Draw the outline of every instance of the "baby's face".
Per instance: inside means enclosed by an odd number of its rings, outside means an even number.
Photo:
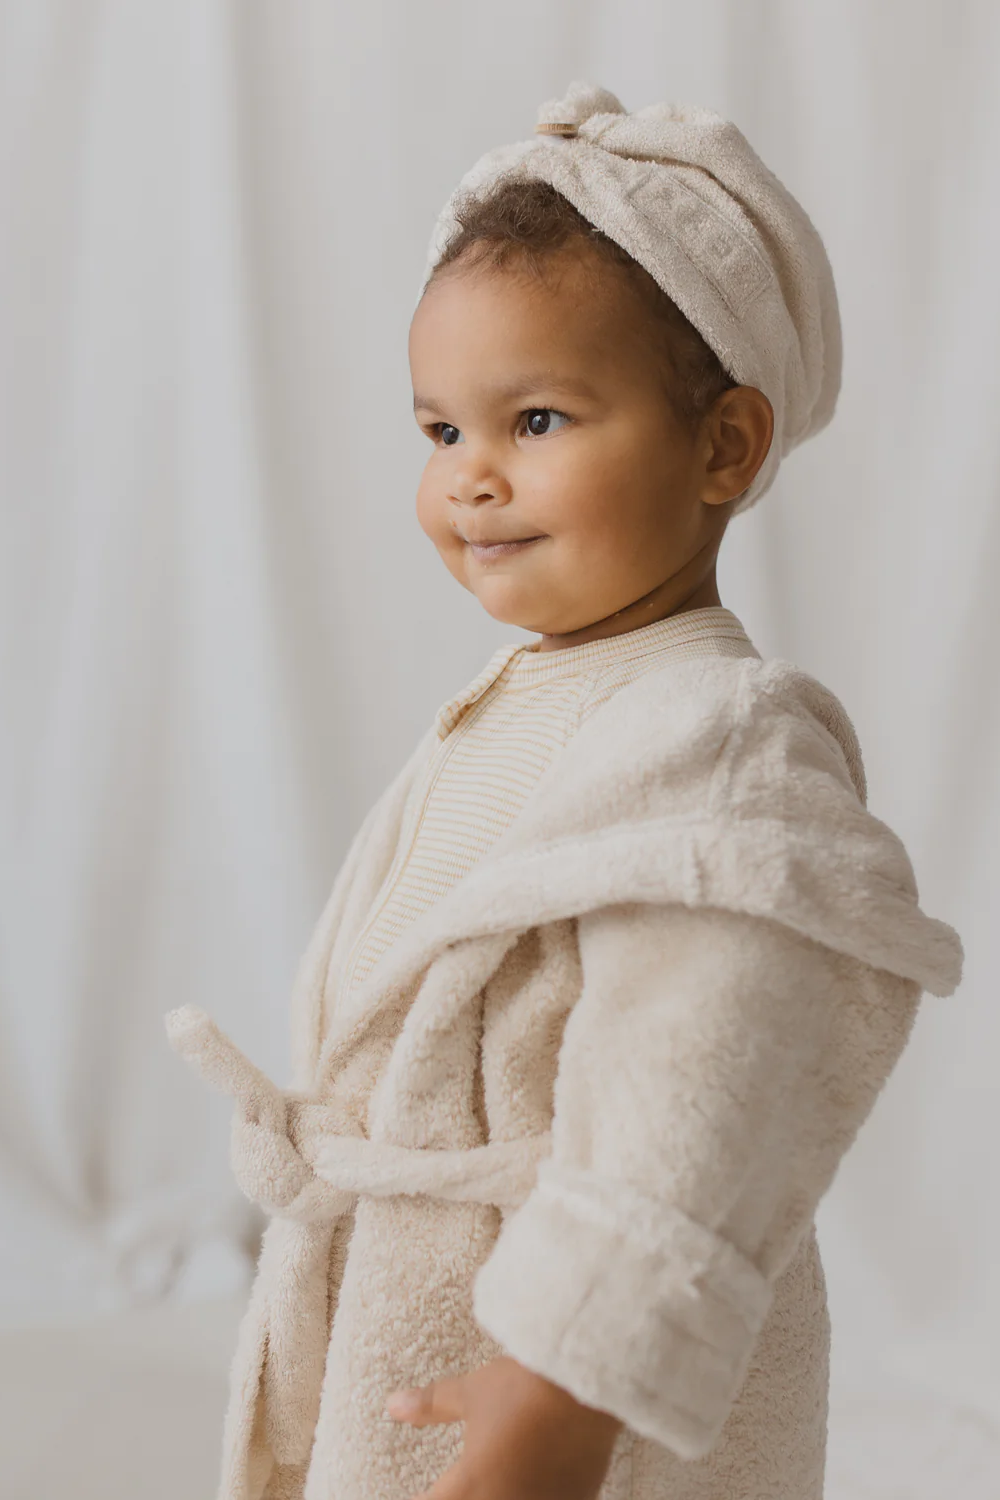
[[[433,281],[415,313],[409,345],[417,421],[433,445],[418,491],[418,518],[450,570],[494,618],[552,637],[563,636],[605,620],[677,577],[691,577],[701,558],[712,568],[725,520],[718,504],[703,503],[705,446],[675,417],[654,340],[642,326],[642,307],[626,282],[584,252],[568,251],[547,264],[541,280],[514,266],[499,271],[458,264]]]

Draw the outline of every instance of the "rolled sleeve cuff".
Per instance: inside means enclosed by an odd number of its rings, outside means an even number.
[[[608,1411],[637,1432],[671,1449],[684,1460],[702,1457],[714,1446],[744,1379],[753,1346],[770,1306],[773,1290],[764,1276],[729,1242],[677,1210],[614,1180],[549,1162],[542,1164],[535,1189],[522,1207],[506,1221],[493,1252],[477,1274],[473,1310],[481,1327],[519,1362],[567,1390],[583,1403]]]

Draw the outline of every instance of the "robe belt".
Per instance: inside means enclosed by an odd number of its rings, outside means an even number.
[[[551,1133],[464,1149],[410,1148],[335,1131],[336,1112],[321,1103],[281,1090],[248,1060],[207,1014],[190,1005],[169,1013],[166,1026],[172,1046],[210,1085],[236,1099],[231,1157],[234,1174],[243,1192],[270,1215],[310,1223],[333,1223],[348,1209],[357,1196],[427,1195],[451,1201],[513,1207],[524,1201],[534,1184],[538,1164],[551,1150]]]
[[[298,1464],[307,1461],[317,1417],[327,1344],[316,1332],[326,1328],[329,1251],[336,1222],[360,1196],[427,1195],[446,1200],[514,1208],[532,1191],[540,1161],[551,1152],[551,1133],[464,1149],[410,1148],[337,1131],[338,1112],[308,1097],[281,1090],[248,1060],[207,1014],[190,1005],[168,1013],[166,1024],[171,1045],[208,1084],[234,1098],[231,1163],[241,1190],[275,1220],[266,1231],[247,1318],[253,1323],[250,1363],[241,1368],[240,1380],[253,1382],[243,1393],[255,1389],[267,1445],[277,1463]],[[236,1462],[240,1474],[250,1457],[245,1452]]]

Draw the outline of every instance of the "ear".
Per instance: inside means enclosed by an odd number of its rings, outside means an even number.
[[[703,443],[705,466],[701,497],[705,504],[720,505],[732,501],[750,486],[769,452],[774,433],[774,414],[770,401],[762,391],[753,386],[737,386],[722,393],[712,405],[703,422]]]

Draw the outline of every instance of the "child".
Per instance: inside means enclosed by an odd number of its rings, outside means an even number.
[[[862,758],[845,711],[818,683],[781,661],[764,662],[717,592],[715,561],[728,521],[768,489],[783,455],[831,419],[840,380],[839,320],[830,267],[813,225],[732,125],[701,109],[663,106],[628,115],[613,95],[580,83],[542,113],[537,139],[484,157],[443,212],[410,338],[416,417],[433,446],[418,494],[418,518],[452,573],[495,618],[538,632],[537,643],[500,648],[479,676],[447,704],[358,832],[300,971],[292,1006],[297,1093],[280,1092],[193,1008],[169,1017],[173,1042],[209,1079],[238,1097],[232,1157],[241,1187],[272,1215],[234,1365],[220,1500],[810,1500],[823,1495],[829,1324],[813,1219],[817,1204],[906,1042],[922,990],[950,994],[961,972],[957,935],[920,911],[911,866],[896,836],[866,811]]]

